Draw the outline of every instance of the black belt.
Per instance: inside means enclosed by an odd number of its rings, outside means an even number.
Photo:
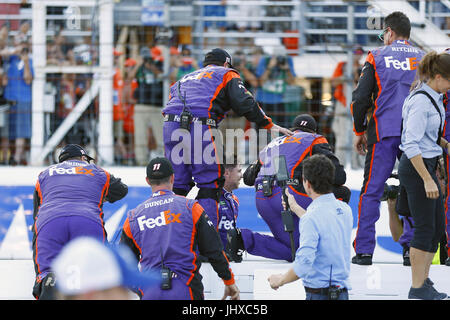
[[[329,287],[325,288],[315,288],[303,287],[305,288],[305,292],[308,293],[315,294],[328,295],[329,289]],[[340,293],[345,292],[347,292],[347,288],[342,288],[338,290]]]
[[[214,119],[202,117],[193,117],[192,120],[192,122],[201,122],[201,124],[210,126],[215,127],[217,127],[217,121]],[[180,122],[180,117],[179,115],[169,114],[165,114],[164,117],[164,122]]]

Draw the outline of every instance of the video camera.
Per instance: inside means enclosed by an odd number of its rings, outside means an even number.
[[[400,186],[398,185],[388,185],[390,184],[385,183],[384,187],[384,191],[380,201],[386,201],[389,199],[395,199],[398,197]],[[396,173],[392,173],[389,178],[394,178],[398,180],[398,174]]]
[[[286,210],[282,210],[281,213],[282,220],[284,227],[284,231],[288,232],[290,239],[292,260],[296,259],[295,258],[295,254],[296,250],[294,241],[293,234],[295,227],[292,213],[290,209],[288,199],[285,193],[291,179],[289,177],[285,155],[281,155],[275,158],[275,167],[278,169],[276,174],[276,178],[278,186],[282,189],[282,196],[286,205]]]

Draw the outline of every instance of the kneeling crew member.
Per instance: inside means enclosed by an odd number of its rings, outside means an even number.
[[[165,158],[153,158],[147,167],[147,175],[146,179],[152,190],[152,196],[147,200],[128,213],[123,228],[121,242],[129,246],[133,251],[140,262],[141,270],[160,269],[163,281],[161,287],[141,291],[143,300],[204,300],[203,286],[199,272],[201,264],[198,258],[199,254],[206,257],[225,285],[224,300],[228,295],[234,300],[239,299],[239,290],[235,283],[234,277],[222,247],[220,238],[204,210],[198,202],[173,193],[174,173],[171,163]]]
[[[51,269],[51,263],[65,245],[71,240],[81,236],[90,236],[103,242],[107,240],[104,224],[102,206],[105,201],[112,203],[121,199],[127,194],[129,188],[118,179],[100,167],[90,163],[93,159],[85,151],[81,146],[74,144],[69,144],[62,149],[59,158],[59,164],[53,165],[39,174],[34,194],[34,218],[35,222],[33,228],[33,259],[36,275],[36,279],[33,291],[34,297],[41,300],[53,299],[55,278]]]
[[[333,161],[336,168],[333,184],[333,191],[337,198],[347,202],[350,198],[350,190],[343,185],[346,180],[346,174],[343,167],[331,150],[326,138],[316,133],[318,127],[313,117],[307,114],[301,114],[294,119],[292,129],[295,133],[291,136],[281,136],[271,141],[260,153],[257,163],[248,167],[244,174],[244,183],[251,186],[255,184],[256,192],[256,209],[269,228],[273,236],[265,235],[247,229],[235,230],[230,230],[227,245],[227,252],[234,261],[239,260],[239,254],[244,250],[253,255],[274,259],[292,261],[292,252],[290,235],[285,231],[281,213],[282,209],[281,202],[281,189],[277,183],[273,166],[276,155],[284,155],[291,183],[288,187],[300,205],[305,208],[311,203],[311,199],[305,192],[301,183],[302,171],[302,163],[305,159],[314,154],[323,154]],[[294,227],[293,233],[295,244],[294,249],[298,248],[299,233],[298,228],[298,218],[293,215]]]

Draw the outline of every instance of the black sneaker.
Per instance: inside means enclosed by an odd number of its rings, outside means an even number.
[[[442,300],[447,299],[448,295],[444,293],[440,293],[431,286],[425,281],[421,288],[413,288],[411,287],[408,294],[408,299],[430,300]]]
[[[227,242],[226,249],[225,251],[230,261],[230,262],[234,262],[238,263],[242,262],[242,256],[245,249],[240,229],[236,228],[235,230],[234,228],[227,231]]]
[[[372,254],[357,254],[352,258],[352,262],[353,264],[364,265],[372,265]]]
[[[442,300],[447,299],[448,295],[444,293],[438,292],[434,287],[434,282],[429,278],[427,278],[424,283],[430,287],[432,287],[431,288],[439,298],[434,300]]]
[[[403,265],[406,266],[411,266],[410,260],[409,247],[404,247],[403,250]]]

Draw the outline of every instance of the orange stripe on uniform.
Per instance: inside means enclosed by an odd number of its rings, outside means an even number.
[[[317,138],[316,138],[311,145],[312,146],[319,144],[328,144],[328,142],[326,138],[322,136]]]
[[[193,249],[194,245],[194,241],[196,233],[196,225],[197,223],[204,211],[203,207],[197,202],[195,202],[191,209],[193,221],[193,227],[191,237],[190,251],[193,255],[194,257],[192,263],[192,265],[195,267],[190,271],[191,275],[185,285],[189,285],[192,280],[194,276],[194,274],[197,268],[196,262],[197,256]]]
[[[38,240],[37,223],[36,218],[34,225],[34,232],[36,232],[35,250],[35,254],[34,261],[37,268],[38,273],[40,274],[41,272],[39,264],[37,259],[38,255]],[[39,181],[39,179],[36,184],[35,188],[38,193],[40,199],[40,203],[39,207],[42,205],[43,201],[42,193]]]
[[[37,259],[38,255],[38,237],[37,228],[37,224],[35,221],[34,228],[36,233],[35,250],[35,262],[37,269],[39,275],[41,272],[39,264]]]
[[[367,57],[366,61],[373,65],[376,80],[378,89],[378,95],[374,102],[375,107],[373,113],[373,118],[375,122],[375,126],[376,132],[377,141],[379,141],[378,122],[376,115],[376,112],[378,108],[378,104],[377,101],[378,99],[381,95],[382,89],[379,76],[377,72],[375,60],[372,53],[369,53],[368,57]]]
[[[110,180],[110,175],[107,171],[102,169],[105,173],[107,178],[102,190],[101,195],[99,202],[98,207],[100,211],[99,217],[103,226],[104,226],[103,216],[102,205],[105,197],[109,190]],[[105,241],[106,237],[106,231],[103,227],[103,240]]]
[[[136,247],[139,251],[142,257],[142,250],[136,241],[131,231],[130,222],[129,223],[129,218],[127,217],[124,223],[123,228],[124,233],[128,236],[127,237],[131,239]]]
[[[40,204],[41,206],[43,202],[43,198],[41,189],[39,181],[37,181],[36,186],[35,185],[36,190],[38,193],[40,200]]]
[[[211,118],[211,116],[210,112],[212,108],[213,104],[213,102],[222,89],[226,86],[226,84],[234,78],[240,78],[240,77],[235,71],[231,70],[224,74],[222,83],[217,87],[215,92],[213,96],[210,101],[210,104],[208,110],[208,117]]]

